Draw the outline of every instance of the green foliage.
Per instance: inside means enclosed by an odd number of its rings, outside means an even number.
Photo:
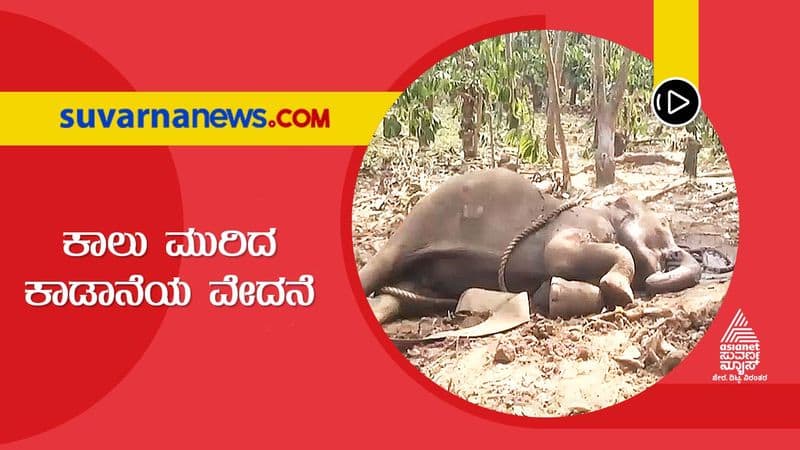
[[[644,57],[636,53],[633,53],[629,70],[628,81],[628,90],[644,90],[649,92],[652,90],[653,70],[653,66],[651,62]]]
[[[623,97],[618,118],[618,128],[627,136],[634,140],[646,134],[648,130],[648,123],[651,113],[649,104],[650,90],[638,89],[633,90],[629,89],[629,94]]]
[[[618,128],[630,138],[635,139],[647,133],[648,129],[648,121],[652,115],[649,104],[652,88],[653,67],[651,62],[639,54],[634,53],[631,59],[627,82],[627,92],[622,101],[618,118]],[[616,54],[615,76],[619,69],[619,62],[623,51],[622,47],[616,44],[607,44],[614,48],[613,52]]]
[[[384,118],[382,123],[383,127],[383,137],[389,139],[394,138],[400,136],[402,132],[402,125],[394,112],[389,112]]]
[[[567,41],[565,49],[564,62],[564,70],[568,77],[576,82],[579,87],[589,90],[592,82],[592,59],[589,36],[577,33],[568,33]]]
[[[442,118],[451,123],[446,114],[461,117],[464,98],[476,102],[472,120],[455,120],[456,124],[474,124],[480,134],[478,142],[484,146],[490,143],[488,121],[493,123],[494,142],[516,147],[522,160],[536,162],[544,161],[543,127],[534,127],[535,120],[542,117],[543,112],[534,102],[534,93],[545,93],[547,81],[545,58],[540,45],[541,33],[534,31],[495,37],[467,46],[430,68],[403,93],[382,122],[382,134],[385,139],[412,137],[422,148],[433,148],[442,129]],[[647,135],[651,116],[649,101],[652,84],[652,63],[638,54],[633,54],[631,62],[627,88],[618,117],[618,128],[632,140]],[[593,77],[591,36],[567,32],[564,59],[564,89],[569,90],[574,86],[582,93],[579,106],[591,107]],[[608,93],[617,76],[621,63],[623,47],[605,41],[606,75],[606,89]],[[722,151],[719,141],[706,117],[702,115],[690,132],[707,147]],[[460,146],[447,133],[447,147]],[[549,31],[551,43],[555,43],[557,32]],[[562,104],[566,104],[565,93],[562,93]],[[585,126],[593,127],[595,122],[591,121]]]
[[[409,134],[417,139],[421,146],[426,147],[435,141],[436,132],[441,128],[441,121],[435,113],[433,107],[450,88],[450,75],[441,63],[427,71],[410,86],[400,97],[388,115],[392,118],[388,122],[389,128],[387,132],[387,122],[384,120],[384,136],[388,138],[395,137],[400,134],[395,122],[405,124]]]
[[[544,152],[542,152],[541,141],[540,136],[534,134],[531,129],[520,130],[520,128],[509,132],[506,136],[506,140],[508,144],[515,146],[519,149],[519,156],[521,160],[532,163],[540,162],[544,157]]]
[[[490,115],[499,135],[510,133],[508,140],[520,144],[520,151],[531,157],[538,153],[533,150],[536,140],[531,136],[534,116],[531,95],[533,85],[543,86],[546,80],[544,58],[539,49],[538,32],[514,33],[509,40],[502,36],[485,40],[464,48],[452,56],[441,61],[427,71],[404,92],[383,122],[383,136],[388,139],[401,136],[404,132],[418,140],[420,146],[426,147],[433,143],[441,126],[441,121],[435,112],[433,106],[445,102],[452,104],[453,114],[460,114],[460,104],[467,95],[483,102],[483,123],[476,123],[483,133],[489,133],[486,124]],[[529,139],[519,137],[531,135]]]

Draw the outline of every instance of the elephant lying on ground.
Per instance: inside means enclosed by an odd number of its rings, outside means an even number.
[[[509,255],[503,279],[509,292],[529,292],[535,309],[544,315],[560,315],[555,302],[574,305],[572,310],[582,313],[598,312],[604,306],[625,305],[633,300],[633,289],[645,289],[648,293],[675,292],[699,283],[702,269],[691,255],[677,246],[667,224],[633,196],[624,196],[601,209],[578,206],[565,208],[562,201],[540,191],[524,177],[512,171],[500,168],[474,172],[452,177],[419,202],[387,243],[358,273],[366,295],[379,294],[369,300],[377,319],[383,323],[396,318],[442,311],[455,306],[455,300],[468,288],[499,290],[498,269],[508,244],[534,221],[548,215],[555,216],[540,229],[523,238]],[[419,295],[407,299],[393,292],[381,293],[384,287],[396,287]]]

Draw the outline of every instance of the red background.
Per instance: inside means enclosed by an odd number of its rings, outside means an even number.
[[[799,399],[795,328],[800,311],[791,285],[796,238],[782,225],[792,217],[777,205],[790,199],[796,161],[791,134],[797,95],[785,67],[788,43],[783,34],[795,25],[787,12],[764,1],[756,8],[732,8],[729,2],[703,0],[701,7],[701,88],[704,108],[726,145],[739,189],[741,237],[736,274],[717,320],[689,358],[659,384],[631,400],[599,412],[566,419],[532,420],[491,413],[450,396],[423,378],[394,350],[365,316],[351,252],[349,217],[353,185],[363,149],[196,148],[109,150],[52,149],[2,150],[3,246],[9,269],[0,286],[0,440],[13,448],[261,447],[268,443],[325,445],[336,440],[357,440],[381,446],[492,444],[517,440],[526,444],[616,442],[612,436],[591,437],[575,430],[543,430],[550,427],[636,427],[626,433],[629,445],[662,440],[660,427],[787,427],[800,425],[795,405]],[[41,2],[3,0],[0,15],[0,89],[273,90],[380,90],[403,87],[427,66],[465,44],[493,34],[543,26],[589,33],[619,42],[649,57],[652,52],[652,7],[649,1],[589,2],[526,1],[467,5],[462,2],[339,2],[263,4],[233,1],[217,4],[142,1],[122,4],[101,1]],[[279,256],[268,260],[197,259],[180,261],[179,275],[196,289],[190,308],[132,312],[45,310],[22,307],[22,280],[101,275],[117,279],[136,270],[163,278],[178,272],[177,261],[158,258],[159,241],[153,240],[147,263],[138,268],[115,261],[66,261],[60,252],[60,232],[72,226],[105,231],[140,229],[154,235],[186,226],[207,230],[279,228]],[[206,303],[204,284],[229,272],[254,280],[309,272],[316,276],[317,300],[311,309],[215,309]],[[761,372],[769,375],[768,385],[708,385],[718,366],[717,343],[737,307],[742,307],[762,342]],[[760,443],[762,438],[727,429],[714,442]]]

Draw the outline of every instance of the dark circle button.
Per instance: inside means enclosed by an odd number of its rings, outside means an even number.
[[[685,79],[681,78],[670,78],[660,83],[658,87],[654,90],[651,102],[651,106],[655,115],[666,125],[676,127],[683,126],[693,121],[699,112],[701,105],[701,101],[699,93],[697,89],[692,83]]]

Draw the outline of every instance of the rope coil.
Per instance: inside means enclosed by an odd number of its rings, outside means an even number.
[[[505,271],[513,251],[521,241],[543,228],[562,213],[580,204],[581,198],[580,198],[563,203],[555,209],[545,215],[541,215],[516,236],[508,245],[503,253],[498,271],[498,284],[502,292],[508,292],[505,277]]]

